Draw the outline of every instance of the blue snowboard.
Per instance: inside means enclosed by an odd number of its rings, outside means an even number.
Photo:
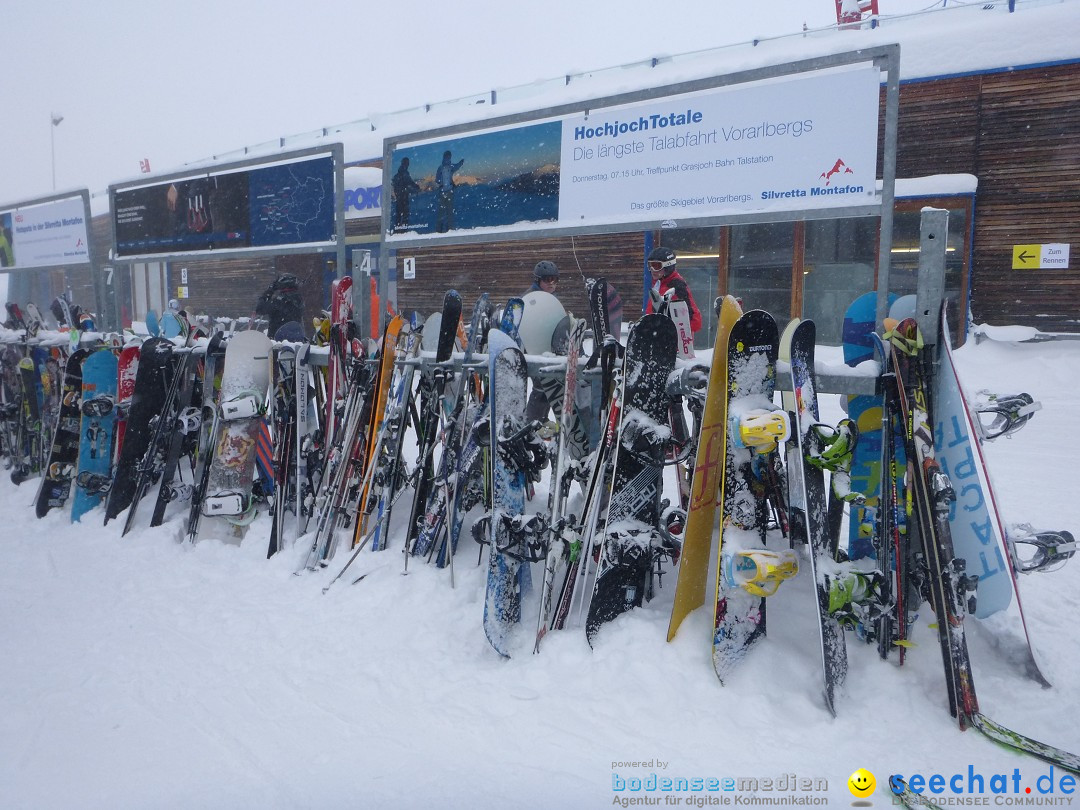
[[[858,426],[859,438],[853,454],[851,470],[851,487],[865,496],[866,500],[863,505],[852,504],[850,508],[848,546],[848,558],[855,559],[874,556],[873,540],[874,510],[878,507],[882,475],[881,465],[883,401],[881,396],[860,395],[849,397],[847,406],[848,416]],[[876,330],[877,293],[872,291],[859,296],[846,310],[842,330],[844,363],[853,367],[874,358],[874,344],[871,336]],[[890,304],[897,296],[890,294]]]
[[[100,402],[103,397],[109,397],[115,405],[105,414],[99,414],[100,409],[83,407],[78,468],[71,518],[73,522],[79,521],[82,515],[99,505],[103,501],[104,492],[90,490],[78,484],[80,475],[109,477],[111,473],[112,450],[116,421],[115,401],[117,396],[118,374],[118,358],[111,350],[99,350],[87,357],[82,364],[82,403],[92,400]]]

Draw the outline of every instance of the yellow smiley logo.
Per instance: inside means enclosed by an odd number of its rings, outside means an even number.
[[[853,796],[864,798],[873,794],[876,788],[876,780],[873,774],[865,769],[861,768],[850,775],[848,782],[848,787]]]

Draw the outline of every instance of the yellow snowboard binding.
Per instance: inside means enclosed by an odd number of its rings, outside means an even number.
[[[788,440],[791,434],[789,414],[784,410],[759,408],[739,414],[733,414],[731,418],[731,434],[734,445],[739,448],[751,448],[762,454],[770,453],[777,448],[779,442]]]
[[[756,596],[765,597],[773,595],[783,581],[796,575],[799,569],[797,555],[793,550],[775,551],[759,548],[757,549],[743,549],[723,553],[724,559],[723,571],[725,582],[729,587],[741,587]]]

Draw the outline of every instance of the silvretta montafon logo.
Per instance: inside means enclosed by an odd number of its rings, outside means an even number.
[[[832,167],[820,174],[820,179],[825,179],[825,186],[830,186],[834,177],[839,174],[854,174],[853,170],[844,162],[842,158],[838,158]]]

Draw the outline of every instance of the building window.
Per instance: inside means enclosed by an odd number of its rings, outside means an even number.
[[[711,227],[662,232],[662,241],[656,242],[675,251],[678,260],[677,269],[687,284],[702,317],[702,328],[695,336],[695,348],[711,348],[715,341],[716,319],[713,300],[718,296],[720,228]]]
[[[792,270],[794,258],[794,241],[795,223],[791,222],[772,223],[731,226],[728,292],[743,300],[743,310],[764,309],[771,313],[782,330],[791,317]]]
[[[971,203],[954,198],[946,199],[910,199],[898,201],[894,216],[893,239],[890,266],[889,287],[891,292],[902,296],[916,293],[920,250],[921,208],[928,206],[944,208],[949,211],[944,290],[945,299],[949,302],[949,317],[953,343],[958,346],[965,331],[968,305],[967,294],[968,289],[967,272],[970,249],[968,238],[971,225]]]
[[[805,223],[805,239],[803,263],[802,318],[814,320],[816,327],[818,344],[839,345],[842,341],[842,327],[846,308],[859,296],[874,289],[877,254],[879,218],[875,217],[862,217],[810,221]]]

